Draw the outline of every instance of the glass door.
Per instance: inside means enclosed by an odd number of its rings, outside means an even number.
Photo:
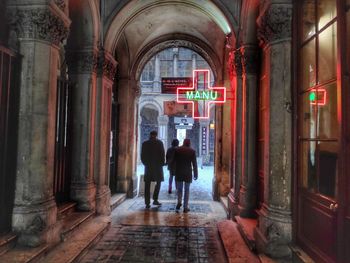
[[[317,262],[335,262],[337,258],[337,231],[339,187],[338,183],[340,174],[339,163],[340,137],[340,87],[338,83],[337,72],[337,28],[338,24],[336,10],[336,1],[322,0],[304,0],[299,7],[298,24],[299,41],[298,46],[298,124],[298,207],[297,243]]]

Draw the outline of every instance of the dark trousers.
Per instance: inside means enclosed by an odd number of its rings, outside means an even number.
[[[150,189],[151,181],[145,181],[145,204],[148,205],[150,204]],[[157,181],[153,194],[153,200],[156,201],[158,200],[158,196],[160,191],[161,183],[161,181]]]

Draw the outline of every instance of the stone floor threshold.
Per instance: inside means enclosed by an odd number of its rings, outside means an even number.
[[[258,257],[258,256],[253,253],[247,246],[240,233],[237,227],[237,223],[230,220],[225,220],[218,223],[217,225],[220,236],[225,249],[226,254],[230,263],[240,263],[242,262],[257,263],[261,262]]]
[[[126,200],[126,194],[124,193],[117,193],[112,195],[110,201],[111,211],[112,211],[124,201]]]

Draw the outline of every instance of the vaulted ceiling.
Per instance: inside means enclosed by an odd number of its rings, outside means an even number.
[[[115,5],[115,3],[106,1],[104,8],[105,16],[105,41],[104,45],[106,50],[113,52],[118,56],[118,60],[122,60],[127,58],[128,64],[133,64],[143,49],[151,43],[156,43],[158,39],[165,40],[163,36],[167,36],[168,40],[175,40],[186,36],[192,39],[196,44],[203,45],[210,48],[217,57],[222,58],[225,46],[226,36],[232,32],[232,18],[231,22],[220,8],[211,1],[207,0],[146,0],[133,0],[123,4]]]

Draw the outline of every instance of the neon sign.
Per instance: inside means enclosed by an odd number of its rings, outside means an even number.
[[[323,106],[326,104],[326,98],[327,93],[325,89],[323,88],[314,88],[316,89],[311,89],[310,92],[309,97],[310,105],[314,105]]]
[[[222,104],[226,102],[226,87],[210,87],[210,71],[206,69],[204,70],[194,70],[193,72],[192,87],[181,87],[177,88],[177,103],[185,103],[192,104],[192,117],[195,119],[209,119],[210,105],[213,104]]]

